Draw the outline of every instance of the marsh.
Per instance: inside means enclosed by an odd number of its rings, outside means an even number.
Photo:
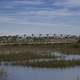
[[[24,45],[8,45],[0,46],[0,74],[1,72],[0,76],[0,80],[28,80],[26,79],[31,80],[55,80],[53,79],[58,80],[79,80],[80,78],[79,73],[80,75],[80,44],[44,44],[46,45],[40,44],[24,44],[26,45],[22,44]],[[76,46],[78,47],[75,47]]]

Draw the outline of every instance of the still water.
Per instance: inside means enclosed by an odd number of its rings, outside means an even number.
[[[79,66],[77,67],[72,67],[68,68],[70,67],[66,68],[35,68],[20,66],[16,66],[8,65],[4,65],[4,64],[3,62],[1,66],[0,64],[0,80],[80,80],[80,67]],[[51,56],[55,55],[57,58],[55,59],[59,60],[57,59],[62,60],[60,59],[67,60],[80,60],[80,55],[69,55],[56,52],[52,53],[51,52]],[[35,58],[35,62],[38,61],[51,61],[55,60],[52,58],[50,59],[40,59],[36,60]],[[29,60],[32,61],[34,60]]]
[[[80,80],[80,67],[68,68],[60,69],[59,67],[58,69],[54,68],[50,69],[51,68],[31,68],[19,66],[13,66],[7,65],[9,66],[0,66],[0,71],[1,69],[0,76],[0,80]]]

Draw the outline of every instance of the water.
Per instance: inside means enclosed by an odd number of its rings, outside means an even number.
[[[48,54],[45,55],[49,56],[50,54],[51,58],[46,58],[34,59],[30,60],[30,62],[38,62],[36,61],[41,62],[45,61],[45,62],[57,60],[65,60],[65,61],[69,60],[73,61],[71,60],[80,60],[80,55],[76,54],[75,55],[73,54],[66,54],[58,52],[52,52]],[[52,58],[52,56],[55,56],[55,58]]]
[[[4,71],[4,75],[3,73],[1,77],[0,75],[0,80],[80,80],[80,67],[69,68],[63,69],[58,69],[60,68],[56,69],[57,68],[53,69],[41,68],[30,68],[18,66],[3,66]],[[3,68],[1,67],[0,67],[1,70]],[[6,71],[6,76],[5,74]]]
[[[59,60],[80,60],[80,55],[78,54],[73,55],[75,54],[66,54],[58,52],[53,52],[49,54],[56,56],[55,57],[57,58],[54,59]]]
[[[72,67],[68,68],[70,67],[66,68],[35,68],[20,66],[16,66],[15,64],[15,66],[8,64],[9,65],[4,65],[4,64],[3,62],[1,66],[0,64],[0,80],[80,80],[80,67],[78,66],[79,67],[75,66],[77,67]],[[57,52],[53,52],[51,53],[52,57],[54,54],[57,58],[58,59],[71,60],[75,59],[73,60],[80,60],[80,55],[69,55]],[[51,61],[55,59],[50,58],[52,59],[36,59],[35,58],[35,62],[39,61]],[[33,60],[29,60],[32,62],[34,62]]]

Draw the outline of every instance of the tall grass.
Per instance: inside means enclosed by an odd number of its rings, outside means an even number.
[[[66,54],[80,54],[80,44],[78,43],[56,43],[52,44],[23,44],[17,45],[19,44],[15,45],[6,45],[0,46],[0,61],[3,62],[1,61],[7,62],[5,61],[11,62],[15,62],[11,64],[13,64],[16,65],[14,64],[23,65],[37,67],[62,67],[71,66],[80,65],[80,61],[78,60],[74,61],[76,60],[67,61],[63,60],[58,60],[48,61],[46,62],[45,60],[41,62],[39,61],[35,62],[35,59],[46,59],[46,58],[50,59],[54,59],[56,58],[53,54],[53,56],[49,53],[56,51],[62,52]],[[47,55],[42,55],[44,54],[49,54]],[[33,60],[31,63],[30,60]]]

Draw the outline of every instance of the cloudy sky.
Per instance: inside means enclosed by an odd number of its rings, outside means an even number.
[[[80,34],[80,0],[0,0],[0,34],[21,34],[28,33],[28,34],[32,33],[37,34],[41,33],[43,34],[48,33],[52,34],[53,33],[60,34],[64,33],[69,34]]]

